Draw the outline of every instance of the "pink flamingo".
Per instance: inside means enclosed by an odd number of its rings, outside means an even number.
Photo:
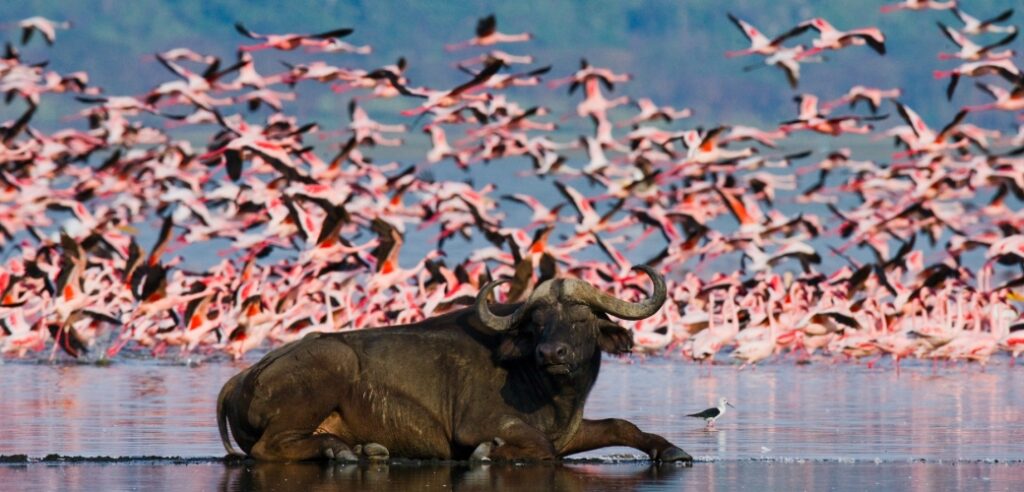
[[[500,43],[509,43],[530,41],[533,37],[532,34],[526,32],[517,34],[508,34],[497,31],[497,23],[495,15],[492,14],[478,20],[475,32],[475,36],[469,40],[458,43],[446,45],[445,50],[450,52],[459,50],[473,46],[489,46]]]
[[[957,0],[949,0],[945,1],[935,0],[904,0],[897,3],[884,5],[880,8],[882,13],[890,13],[902,10],[942,10],[955,9],[957,4]]]

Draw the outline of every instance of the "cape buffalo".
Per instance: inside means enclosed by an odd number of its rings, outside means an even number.
[[[234,455],[227,428],[245,453],[259,460],[288,461],[392,456],[427,459],[547,460],[607,446],[628,446],[644,451],[655,461],[691,461],[690,455],[660,436],[643,432],[633,424],[622,419],[584,420],[584,403],[598,376],[602,351],[616,355],[630,351],[633,342],[629,331],[609,320],[608,315],[633,321],[654,315],[667,298],[664,280],[649,267],[640,267],[655,284],[651,297],[638,303],[620,300],[578,279],[553,279],[540,284],[524,303],[488,306],[487,297],[501,281],[489,282],[477,295],[475,306],[410,325],[328,334],[316,333],[266,354],[260,361],[227,381],[218,397],[218,425],[225,448]]]

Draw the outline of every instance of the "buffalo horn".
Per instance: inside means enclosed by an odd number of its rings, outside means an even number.
[[[595,309],[625,320],[637,320],[646,318],[655,314],[667,299],[667,290],[663,278],[649,266],[643,265],[637,265],[634,269],[642,270],[650,277],[654,285],[654,290],[651,297],[643,301],[635,303],[622,300],[601,291],[587,282],[575,279],[566,279],[561,287],[562,295],[564,299],[583,303]]]
[[[502,332],[507,330],[517,324],[522,315],[525,310],[526,303],[514,312],[509,315],[503,316],[496,315],[489,310],[487,298],[492,290],[500,284],[509,282],[509,279],[491,281],[480,290],[476,299],[475,306],[478,317],[484,326],[496,332]]]

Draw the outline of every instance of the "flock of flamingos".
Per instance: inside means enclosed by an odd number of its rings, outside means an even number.
[[[900,88],[841,87],[832,98],[800,94],[795,118],[767,129],[738,125],[686,129],[689,109],[677,109],[643,98],[611,97],[633,78],[586,62],[569,71],[534,65],[534,56],[508,53],[533,35],[502,33],[493,15],[479,20],[474,36],[444,48],[475,55],[458,63],[466,81],[454,87],[430,88],[406,77],[406,60],[373,69],[335,64],[372,50],[345,42],[351,28],[312,34],[260,34],[236,24],[242,43],[231,62],[180,47],[155,55],[170,79],[141,95],[114,95],[91,85],[87,73],[58,73],[21,51],[42,52],[72,25],[36,17],[23,20],[20,44],[10,41],[0,60],[0,88],[12,118],[0,126],[0,347],[5,358],[28,356],[103,361],[125,353],[167,355],[227,353],[232,357],[300,338],[310,331],[357,329],[406,323],[465,306],[489,278],[515,279],[502,301],[520,300],[541,280],[557,275],[575,275],[621,297],[643,296],[644,281],[625,254],[643,244],[660,253],[642,261],[666,274],[670,299],[655,317],[632,323],[637,350],[705,361],[735,360],[747,365],[775,357],[879,360],[914,358],[985,363],[996,354],[1024,354],[1024,206],[1024,77],[1014,61],[1012,10],[986,20],[968,15],[950,2],[906,0],[883,11],[952,9],[938,29],[922,17],[922,33],[960,50],[940,55],[935,74],[951,93],[967,78],[993,98],[990,104],[963,108],[950,122],[926,122],[900,100]],[[821,54],[850,49],[886,53],[885,34],[876,28],[839,29],[821,17],[808,20],[773,38],[736,15],[727,14],[751,44],[725,54],[760,59],[754,66],[776,67],[797,88],[801,64],[826,62]],[[288,114],[288,106],[312,84],[323,84],[351,102],[345,132],[330,132]],[[812,132],[829,142],[846,133],[893,140],[897,147],[888,163],[864,160],[834,143],[824,151],[793,151],[791,136]],[[519,166],[549,194],[507,194],[500,184],[436,179],[432,165],[457,166],[479,180],[478,167]],[[512,99],[544,88],[572,97],[576,112],[565,117]],[[399,257],[407,230],[436,230],[436,242],[415,265]],[[377,147],[406,146],[429,137],[429,151],[416,162],[380,162],[372,157]],[[177,249],[205,242],[219,261],[204,271],[193,271]],[[973,113],[1003,111],[1021,129],[1015,135],[971,124]],[[386,97],[407,109],[381,123],[366,108]],[[487,243],[460,260],[445,254],[460,237]],[[69,126],[46,133],[33,120],[43,107]],[[324,60],[281,65],[273,53],[293,49]],[[512,223],[505,213],[520,206],[533,211],[528,223]],[[139,228],[160,230],[156,240],[138,241]],[[202,141],[174,137],[185,129]],[[801,212],[785,214],[781,202]]]

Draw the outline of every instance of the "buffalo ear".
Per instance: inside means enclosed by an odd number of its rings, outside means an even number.
[[[522,358],[531,352],[528,341],[521,334],[510,334],[503,337],[497,349],[497,356],[500,361],[508,361]]]
[[[633,346],[633,339],[630,331],[610,321],[601,320],[600,324],[598,338],[598,345],[602,351],[611,354],[622,354],[630,352]]]

